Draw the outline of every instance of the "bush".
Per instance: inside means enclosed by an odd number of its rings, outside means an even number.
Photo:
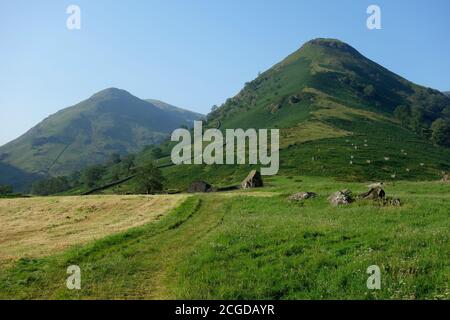
[[[432,132],[431,137],[432,141],[437,144],[440,145],[450,147],[450,121],[440,118],[433,122],[433,123],[431,127]]]
[[[363,91],[365,96],[369,98],[370,98],[374,97],[376,93],[375,89],[373,85],[367,85],[364,89]]]
[[[148,164],[148,165],[141,167],[137,170],[136,180],[137,186],[137,193],[153,194],[162,190],[163,190],[163,183],[164,179],[161,173],[161,171],[152,164]]]
[[[95,187],[99,185],[105,172],[105,167],[104,167],[100,165],[96,166],[92,166],[87,168],[83,171],[81,179],[83,183],[86,187],[91,188]]]
[[[35,195],[50,195],[60,193],[71,189],[71,185],[67,177],[57,177],[44,180],[38,181],[33,183],[31,193]]]
[[[13,187],[8,185],[0,185],[0,195],[9,195],[13,193]]]

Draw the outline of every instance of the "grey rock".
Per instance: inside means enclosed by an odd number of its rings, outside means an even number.
[[[328,199],[329,202],[334,205],[347,205],[353,202],[354,201],[353,198],[352,193],[350,190],[346,189],[344,190],[338,191],[331,195]]]
[[[211,185],[208,183],[204,181],[195,181],[193,182],[192,182],[188,189],[188,192],[191,193],[201,193],[212,192],[214,191]]]
[[[385,199],[386,194],[384,190],[380,187],[375,187],[377,188],[372,188],[368,191],[357,196],[357,199],[370,200],[381,200]]]
[[[300,201],[312,198],[314,198],[318,195],[316,193],[312,192],[300,192],[292,195],[287,199],[290,201]]]
[[[263,182],[262,177],[259,171],[255,170],[252,170],[248,175],[242,182],[241,185],[241,189],[247,189],[254,188],[263,187]]]

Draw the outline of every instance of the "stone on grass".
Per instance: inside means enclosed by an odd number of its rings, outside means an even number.
[[[391,198],[389,197],[385,199],[384,204],[384,205],[397,206],[401,206],[401,202],[400,199],[396,198]]]
[[[242,182],[241,184],[241,188],[245,190],[246,189],[254,188],[263,187],[263,182],[262,177],[259,171],[255,170],[252,170],[248,175]]]
[[[200,193],[213,192],[213,190],[212,186],[208,183],[204,181],[195,181],[193,182],[192,182],[188,189],[188,192],[191,193]]]
[[[312,192],[300,192],[292,195],[287,199],[292,202],[295,201],[300,201],[312,198],[314,198],[318,195],[316,193]]]
[[[354,201],[353,198],[352,193],[350,190],[346,189],[344,190],[338,191],[331,195],[328,199],[330,203],[336,206],[339,205],[347,205],[353,202]]]
[[[357,199],[370,200],[382,200],[385,198],[386,194],[384,190],[380,187],[374,187],[376,188],[372,188],[368,191],[357,196]]]

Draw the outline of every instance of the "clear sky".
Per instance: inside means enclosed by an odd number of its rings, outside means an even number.
[[[17,137],[49,115],[60,109],[74,104],[107,87],[122,88],[141,98],[153,98],[206,114],[212,105],[221,103],[238,92],[244,83],[255,78],[259,71],[264,71],[301,46],[304,42],[317,37],[337,38],[349,43],[366,56],[412,81],[441,90],[450,90],[450,1],[446,0],[250,0],[130,0],[124,1],[108,0],[0,0],[0,145]],[[366,26],[367,7],[372,4],[380,5],[382,15],[382,30],[368,30]],[[71,3],[81,7],[81,30],[69,31],[66,26],[66,9]]]

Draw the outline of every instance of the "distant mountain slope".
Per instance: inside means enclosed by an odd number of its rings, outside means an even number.
[[[62,110],[49,117],[17,139],[1,147],[0,152],[1,161],[6,165],[12,166],[24,172],[51,176],[68,174],[85,166],[103,162],[113,153],[123,154],[140,151],[144,146],[158,143],[167,138],[171,131],[183,125],[190,125],[194,119],[198,119],[201,115],[171,106],[162,107],[163,103],[158,101],[158,106],[152,103],[138,98],[123,90],[111,88],[100,92],[74,106]]]
[[[23,191],[25,187],[37,179],[41,178],[41,176],[34,174],[27,173],[11,165],[0,162],[0,185],[7,185],[14,186],[15,191]]]
[[[443,92],[446,96],[450,97],[450,91],[445,91],[447,92]]]
[[[158,108],[166,112],[172,116],[174,118],[179,118],[181,122],[186,122],[188,126],[192,126],[193,122],[193,121],[198,120],[204,119],[206,117],[205,116],[199,113],[192,112],[166,103],[159,100],[151,99],[144,100],[152,104]]]

